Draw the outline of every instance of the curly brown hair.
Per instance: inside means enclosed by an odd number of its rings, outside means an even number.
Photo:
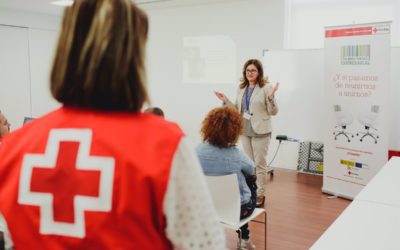
[[[221,148],[225,148],[236,144],[241,133],[243,129],[243,121],[242,117],[238,111],[234,108],[222,107],[212,109],[205,118],[202,123],[201,133],[203,140],[203,142],[207,142],[213,145]]]

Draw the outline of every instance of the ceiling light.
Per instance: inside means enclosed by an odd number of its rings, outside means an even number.
[[[60,6],[69,6],[73,4],[73,0],[56,0],[58,1],[53,1],[49,3],[55,5]]]

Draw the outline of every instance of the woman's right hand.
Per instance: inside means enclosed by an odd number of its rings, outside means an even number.
[[[227,98],[223,93],[215,91],[214,90],[216,97],[217,95],[218,100],[219,99],[225,103],[229,100]]]

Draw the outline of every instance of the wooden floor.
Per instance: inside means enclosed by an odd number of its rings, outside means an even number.
[[[271,250],[308,249],[322,234],[350,203],[351,201],[339,198],[328,199],[329,195],[321,193],[322,181],[322,177],[318,176],[298,173],[296,171],[283,169],[275,169],[273,179],[268,175],[267,186],[267,202],[266,206],[268,215],[267,220],[267,249]],[[257,249],[264,249],[264,225],[257,223],[250,223],[250,236]],[[228,244],[229,249],[236,249],[237,238],[236,234],[231,230],[226,230]],[[260,220],[264,219],[260,215]]]

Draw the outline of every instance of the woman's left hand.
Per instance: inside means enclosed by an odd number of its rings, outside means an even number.
[[[271,99],[274,97],[275,93],[278,89],[280,84],[278,81],[275,85],[273,85],[268,96],[270,100]]]

